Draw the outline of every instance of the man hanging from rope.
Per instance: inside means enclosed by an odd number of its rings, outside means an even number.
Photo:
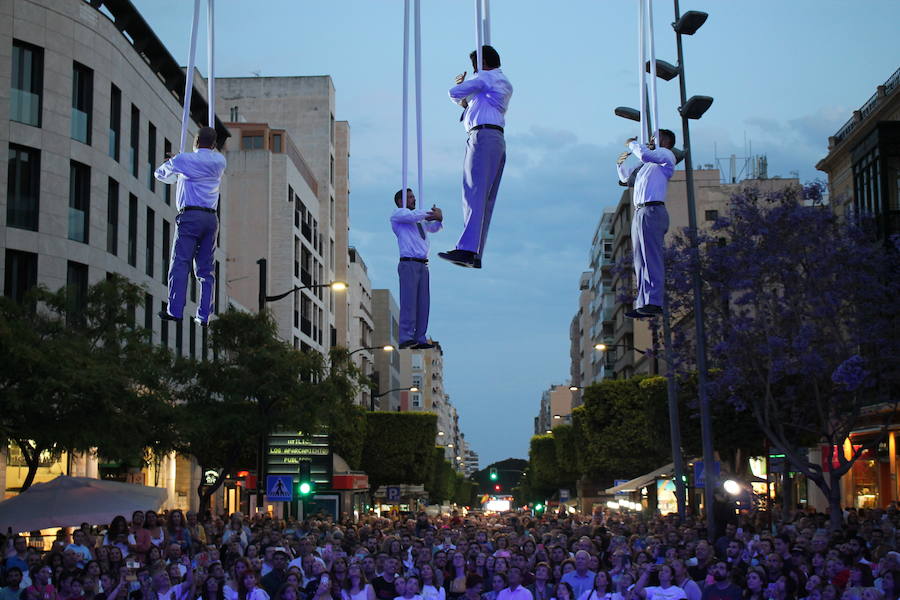
[[[442,229],[442,211],[434,205],[430,210],[416,209],[416,199],[411,189],[407,189],[405,207],[403,203],[403,190],[398,191],[394,197],[396,207],[390,218],[392,229],[397,238],[400,256],[398,268],[400,291],[399,348],[426,349],[435,347],[426,337],[430,306],[430,289],[428,263],[429,242],[426,233],[434,233]]]
[[[675,133],[666,129],[659,129],[659,148],[657,148],[652,137],[649,144],[639,144],[636,137],[625,142],[629,150],[618,157],[617,163],[619,180],[626,184],[635,171],[633,197],[634,213],[631,232],[637,293],[634,304],[634,309],[625,313],[627,317],[634,318],[652,317],[662,313],[664,293],[665,273],[663,256],[664,238],[669,226],[669,217],[665,204],[668,181],[672,177],[677,160],[672,150],[675,143]],[[627,167],[623,164],[632,153],[642,163],[634,167]]]
[[[491,45],[483,45],[482,50],[482,64],[479,69],[475,50],[470,55],[475,74],[469,81],[465,80],[466,72],[456,77],[456,85],[449,90],[450,98],[465,109],[461,118],[468,133],[463,178],[463,207],[464,229],[454,250],[438,253],[439,257],[462,267],[481,268],[484,249],[494,206],[506,158],[506,149],[504,135],[505,115],[513,89],[510,82],[502,72],[499,54]]]
[[[158,313],[163,320],[178,321],[182,319],[186,298],[187,280],[192,260],[195,275],[201,287],[200,299],[195,319],[202,327],[207,324],[211,312],[215,281],[214,276],[214,253],[218,226],[217,211],[221,179],[226,167],[226,158],[215,149],[217,136],[215,128],[201,127],[196,138],[193,153],[182,152],[170,158],[155,171],[155,178],[166,184],[176,183],[176,231],[168,277],[168,308]]]

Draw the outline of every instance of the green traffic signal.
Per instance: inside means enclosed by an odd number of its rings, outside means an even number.
[[[299,485],[299,491],[300,495],[307,495],[311,493],[312,487],[311,483],[307,482],[301,482]]]
[[[542,511],[544,507],[542,504],[539,503],[534,505],[534,509],[537,513],[538,512]]]
[[[496,468],[491,468],[490,471],[489,476],[491,481],[497,481],[498,479],[498,473]]]

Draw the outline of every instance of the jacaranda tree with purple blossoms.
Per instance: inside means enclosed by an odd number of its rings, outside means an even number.
[[[713,402],[727,402],[751,412],[771,444],[785,453],[793,468],[818,486],[829,500],[832,528],[842,523],[840,481],[863,452],[882,442],[898,410],[898,316],[900,312],[900,268],[897,240],[876,241],[862,218],[838,216],[822,199],[822,186],[815,184],[765,193],[748,187],[732,197],[725,215],[700,237],[698,258],[703,282],[710,377],[709,392]],[[668,294],[673,315],[682,322],[676,328],[675,349],[682,364],[691,369],[695,350],[692,327],[691,250],[687,235],[680,234],[668,250]],[[810,461],[802,449],[819,444],[838,449],[835,465]],[[862,427],[875,428],[875,433],[860,441],[848,457],[842,449],[851,432]]]

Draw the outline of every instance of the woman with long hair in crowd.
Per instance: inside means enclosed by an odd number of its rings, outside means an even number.
[[[275,595],[271,600],[300,600],[300,595],[297,587],[288,583],[284,583],[278,590]]]
[[[536,565],[534,569],[534,582],[527,587],[532,594],[533,600],[549,600],[553,597],[554,593],[553,585],[550,581],[551,573],[551,569],[549,564],[545,562],[541,562]]]
[[[566,582],[560,581],[555,585],[555,591],[554,600],[575,600],[573,590],[570,584]]]
[[[421,595],[424,600],[446,600],[446,591],[437,579],[434,567],[429,563],[424,563],[420,566],[421,590]]]
[[[239,591],[241,587],[244,574],[251,570],[249,561],[244,558],[239,558],[234,562],[230,571],[230,578],[223,587],[223,590],[226,600],[237,600],[239,596]]]
[[[341,593],[342,600],[375,600],[375,593],[373,588],[367,581],[361,566],[359,563],[353,563],[348,567],[346,580]]]
[[[225,600],[224,587],[224,582],[220,581],[217,577],[209,574],[200,586],[200,592],[198,596],[199,600]]]
[[[445,579],[445,582],[449,582],[447,586],[447,597],[451,600],[458,600],[465,594],[466,586],[466,560],[463,554],[457,551],[453,553],[448,575]]]
[[[177,542],[181,547],[183,554],[190,556],[193,554],[192,549],[192,541],[183,512],[179,509],[174,509],[168,515],[166,525],[166,539],[167,543]]]
[[[584,592],[580,600],[611,600],[612,596],[612,585],[609,573],[601,570],[596,572],[594,579],[594,583],[591,590]]]
[[[764,568],[758,567],[751,567],[746,576],[745,581],[745,585],[743,591],[743,600],[768,600],[766,596],[767,592],[767,574]]]
[[[260,587],[258,587],[258,577],[256,572],[251,570],[245,570],[239,580],[238,595],[238,600],[269,600],[265,591]]]
[[[129,547],[129,552],[134,555],[140,564],[145,564],[147,559],[146,555],[151,546],[152,546],[150,532],[144,528],[145,516],[144,511],[138,510],[133,512],[131,522],[129,525],[129,535],[128,539]]]
[[[165,542],[165,531],[159,521],[157,513],[151,510],[147,510],[144,515],[144,527],[150,535],[150,540],[152,545],[158,548],[162,548]]]

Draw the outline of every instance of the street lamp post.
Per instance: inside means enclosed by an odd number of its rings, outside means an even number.
[[[371,399],[370,408],[371,411],[375,411],[375,403],[376,399],[380,398],[389,394],[396,391],[403,391],[418,392],[419,388],[415,386],[411,386],[407,387],[403,387],[391,389],[379,394],[372,395]]]
[[[693,181],[692,158],[690,142],[689,118],[699,119],[712,102],[712,98],[697,96],[687,100],[682,35],[693,35],[706,20],[706,13],[691,10],[682,17],[678,0],[674,0],[675,21],[673,25],[676,35],[677,55],[680,93],[684,156],[689,225],[688,231],[691,249],[694,320],[696,341],[696,358],[698,373],[698,389],[701,417],[701,431],[705,477],[704,496],[708,540],[715,541],[714,492],[717,478],[714,467],[711,412],[707,389],[706,341],[699,257],[696,207]]]

